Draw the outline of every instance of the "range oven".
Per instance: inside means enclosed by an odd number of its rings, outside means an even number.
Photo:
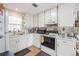
[[[40,44],[42,45],[52,49],[55,50],[55,38],[53,37],[44,36],[44,42]]]

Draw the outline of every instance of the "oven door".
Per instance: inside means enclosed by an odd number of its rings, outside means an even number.
[[[52,49],[55,50],[55,38],[51,37],[44,36],[44,42],[40,44],[42,44],[42,45]]]

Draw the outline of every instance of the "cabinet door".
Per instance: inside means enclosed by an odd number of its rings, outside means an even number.
[[[49,20],[51,15],[50,10],[46,10],[48,11],[45,11],[45,24],[47,24],[51,21]]]
[[[51,10],[51,22],[57,24],[57,7],[52,9]]]
[[[10,40],[9,43],[9,47],[12,52],[16,53],[18,49],[17,46],[17,42],[14,38],[14,40]]]
[[[34,34],[33,45],[38,48],[40,48],[40,35],[38,34]]]
[[[18,51],[22,50],[26,48],[27,48],[30,43],[27,36],[23,35],[17,38]]]
[[[4,52],[5,50],[5,39],[3,38],[4,39],[0,39],[0,53]]]
[[[38,17],[39,23],[39,27],[44,27],[44,12],[43,12],[39,14]]]
[[[26,15],[24,19],[26,20],[26,27],[33,27],[33,16],[31,15]]]
[[[57,55],[60,56],[75,56],[76,55],[76,51],[75,47],[68,44],[66,44],[66,42],[61,41],[57,43]]]
[[[22,41],[25,40],[21,38],[23,37],[18,37],[17,40],[17,45],[18,51],[22,50],[23,49],[23,45]]]
[[[62,4],[64,5],[60,5],[58,8],[58,22],[59,26],[74,26],[75,19],[74,12],[74,4]]]
[[[32,46],[33,42],[33,34],[29,34],[27,35],[28,41],[28,47]]]
[[[33,25],[34,27],[38,27],[38,15],[34,15],[33,20]]]

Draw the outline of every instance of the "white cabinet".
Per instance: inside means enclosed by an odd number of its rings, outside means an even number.
[[[26,14],[24,18],[26,20],[25,23],[26,28],[31,27],[33,27],[33,16],[28,14]]]
[[[58,40],[57,41],[57,56],[76,56],[76,42],[74,42],[66,40],[62,40],[62,38]]]
[[[33,18],[33,27],[38,27],[38,14],[36,15],[34,15]]]
[[[17,44],[16,42],[18,50],[19,51],[26,48],[30,47],[32,44],[32,40],[33,42],[32,38],[32,34],[26,34],[28,35],[23,35],[17,38]]]
[[[18,37],[19,36],[11,38],[10,38],[9,42],[9,46],[10,50],[14,52],[15,53],[23,49],[30,47],[32,44],[32,39],[30,35],[30,34],[26,35],[22,35]]]
[[[33,33],[27,35],[28,42],[28,46],[26,47],[28,47],[32,46],[33,42]]]
[[[25,43],[27,43],[26,40],[27,40],[25,36],[19,36],[21,37],[17,37],[16,40],[17,40],[16,43],[17,47],[17,51],[19,51],[25,48],[27,45],[25,47]]]
[[[33,37],[33,45],[38,48],[40,48],[40,44],[41,46],[40,41],[40,36],[41,38],[40,34],[34,34]]]
[[[39,26],[40,27],[44,27],[44,12],[43,12],[39,14],[38,16],[39,24],[38,22]]]
[[[47,24],[51,21],[49,20],[51,15],[50,9],[46,11],[45,12],[45,24]]]
[[[17,53],[17,48],[18,50],[17,45],[17,40],[13,38],[9,38],[12,40],[9,40],[9,50],[15,53],[16,51]]]
[[[51,23],[53,23],[57,24],[57,7],[56,7],[52,9],[51,10]]]
[[[57,23],[57,7],[50,9],[46,11],[45,12],[45,24],[50,24]]]
[[[74,10],[75,6],[74,8],[74,4],[62,4],[64,5],[60,5],[58,8],[58,26],[74,26],[75,19]]]
[[[33,23],[34,27],[39,27],[37,26],[42,27],[44,27],[46,23],[47,24],[57,23],[57,6],[56,8],[50,9],[44,12],[42,12],[38,14],[34,15],[33,20],[34,18]]]

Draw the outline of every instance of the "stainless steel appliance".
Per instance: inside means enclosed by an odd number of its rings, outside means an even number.
[[[37,33],[41,34],[45,34],[46,32],[46,28],[44,27],[40,27],[37,29]]]
[[[58,33],[58,28],[57,24],[47,24],[47,32],[50,33]]]

